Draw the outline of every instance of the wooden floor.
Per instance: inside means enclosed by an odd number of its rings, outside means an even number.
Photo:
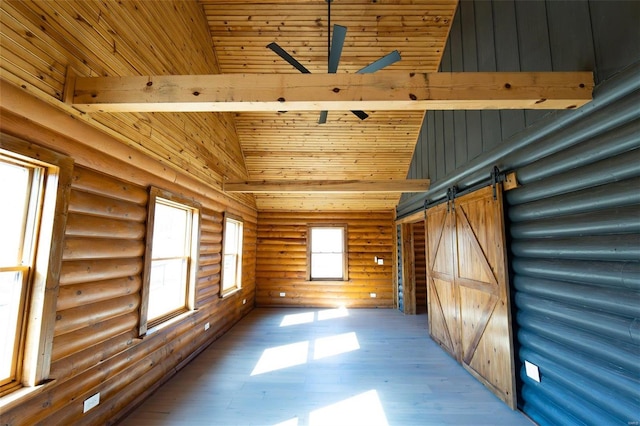
[[[427,335],[426,315],[405,316],[397,310],[367,309],[347,310],[266,308],[254,310],[229,332],[203,352],[120,424],[125,425],[244,425],[297,426],[308,425],[351,426],[402,425],[533,425],[523,414],[511,410],[438,347]]]

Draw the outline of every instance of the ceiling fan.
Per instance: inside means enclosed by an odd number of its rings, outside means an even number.
[[[328,33],[328,73],[336,73],[338,66],[347,31],[346,27],[340,25],[334,24],[332,34]],[[367,73],[372,73],[388,66],[400,60],[401,56],[397,50],[394,51],[384,56],[356,72],[360,74]],[[310,73],[310,71],[275,42],[271,42],[267,47],[273,51],[295,68],[302,73]],[[328,23],[327,27],[331,28],[331,4],[333,0],[325,0],[328,5]],[[350,111],[363,121],[369,116],[363,111]],[[328,111],[321,111],[318,124],[322,124],[326,123]]]

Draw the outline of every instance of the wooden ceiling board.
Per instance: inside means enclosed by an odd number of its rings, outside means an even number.
[[[319,112],[256,113],[235,113],[235,125],[244,155],[249,179],[284,180],[332,180],[402,179],[406,177],[424,114],[418,111],[365,111],[370,117],[363,122],[350,113],[330,111],[325,125],[317,124]],[[292,66],[266,47],[270,42],[276,42],[313,73],[327,73],[328,41],[327,3],[323,0],[295,1],[273,0],[199,0],[205,14],[221,73],[299,73]],[[430,72],[437,71],[458,0],[334,0],[331,5],[331,23],[348,27],[337,73],[353,73],[397,48],[403,59],[383,70]],[[258,210],[387,210],[396,207],[400,194],[311,194],[256,194]]]
[[[65,111],[175,170],[185,171],[214,188],[221,188],[225,177],[243,179],[247,177],[242,150],[236,133],[234,116],[230,113],[146,113],[83,114],[62,102],[68,68],[80,76],[113,76],[215,74],[219,71],[206,18],[200,5],[195,2],[178,0],[160,1],[50,1],[2,0],[0,4],[1,78],[10,83]],[[229,195],[250,207],[255,207],[254,197],[244,194]]]

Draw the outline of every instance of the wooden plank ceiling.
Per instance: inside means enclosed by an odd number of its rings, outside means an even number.
[[[424,113],[417,111],[366,111],[370,116],[363,122],[350,112],[329,112],[326,124],[318,125],[318,112],[235,113],[236,127],[250,180],[376,180],[405,179],[411,160]],[[327,73],[328,29],[327,3],[323,0],[288,1],[274,0],[200,0],[205,13],[221,73],[274,73],[293,74],[299,72],[265,46],[275,41],[313,73]],[[331,24],[339,24],[348,28],[337,73],[353,73],[397,48],[403,59],[379,72],[398,71],[432,72],[437,71],[458,0],[334,0],[331,5]],[[255,194],[258,210],[373,210],[394,209],[401,194],[360,193],[350,194],[302,193],[286,194]]]

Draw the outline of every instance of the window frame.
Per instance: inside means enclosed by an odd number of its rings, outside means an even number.
[[[26,289],[22,302],[24,307],[22,311],[19,347],[13,361],[15,362],[14,379],[0,386],[0,397],[10,394],[22,388],[31,387],[38,385],[49,379],[56,312],[56,304],[63,252],[63,244],[73,171],[74,162],[72,158],[13,136],[2,133],[0,137],[0,154],[10,159],[39,167],[43,172],[38,224],[33,237],[34,249],[25,275]]]
[[[149,189],[149,194],[146,230],[146,244],[144,256],[143,280],[141,294],[139,335],[144,336],[151,330],[182,314],[195,310],[195,296],[197,275],[199,259],[202,205],[193,200],[156,187],[152,186]],[[161,204],[175,205],[191,212],[191,228],[189,232],[189,254],[187,262],[187,267],[185,295],[185,302],[183,306],[175,310],[168,312],[157,318],[153,319],[148,318],[152,263],[153,259],[153,239],[156,207],[159,199]]]
[[[244,221],[241,217],[225,212],[223,215],[223,222],[221,260],[220,285],[220,297],[225,298],[238,291],[242,288],[242,282],[243,280],[242,271],[244,244]],[[225,279],[225,256],[229,253],[226,253],[227,225],[227,221],[232,221],[240,224],[240,229],[238,245],[239,244],[236,263],[234,285],[227,288],[225,288],[223,284]]]
[[[341,223],[311,223],[307,225],[307,266],[306,275],[307,281],[314,282],[337,282],[341,283],[349,281],[348,270],[348,228],[347,224]],[[342,250],[343,258],[343,267],[342,278],[316,278],[312,277],[312,267],[311,269],[312,262],[312,228],[342,228],[343,232],[343,246]]]

